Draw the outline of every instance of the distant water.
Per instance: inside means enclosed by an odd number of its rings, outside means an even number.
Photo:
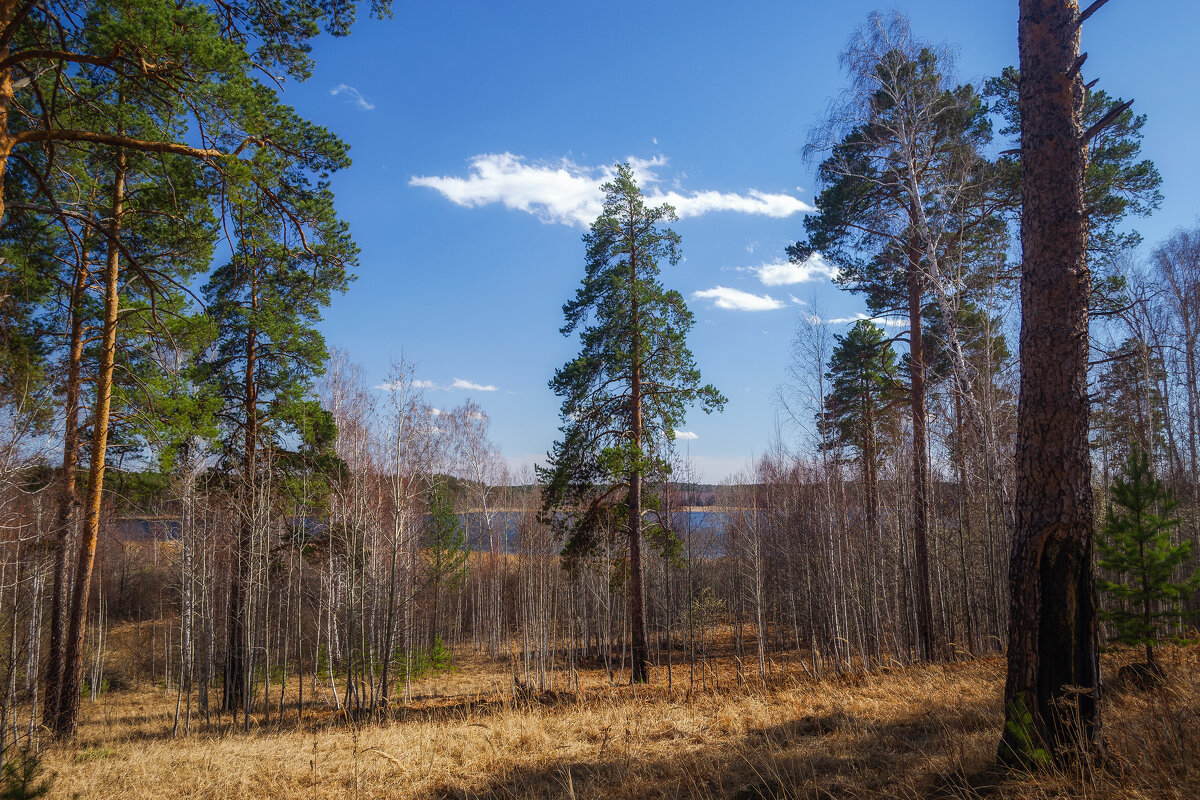
[[[470,551],[485,552],[491,548],[490,537],[496,533],[500,535],[504,552],[515,553],[519,551],[519,526],[524,516],[522,512],[500,511],[491,514],[492,532],[486,529],[484,512],[466,512],[458,515],[467,531],[467,541]],[[671,529],[681,540],[690,537],[697,541],[698,547],[702,542],[710,553],[714,548],[719,553],[722,549],[719,545],[727,523],[726,514],[721,511],[704,511],[691,510],[671,513]]]
[[[496,511],[491,514],[491,531],[486,527],[484,512],[475,511],[457,514],[467,532],[468,549],[477,552],[488,552],[491,547],[491,537],[498,533],[503,552],[513,554],[520,550],[519,527],[525,516],[523,512],[511,511]],[[691,540],[697,553],[719,555],[723,550],[721,543],[727,523],[727,513],[722,509],[705,511],[691,510],[671,513],[671,528],[681,540]],[[115,537],[124,541],[171,541],[180,539],[181,528],[179,520],[170,518],[124,518],[115,521]],[[312,517],[291,520],[291,525],[302,525],[312,537],[320,536],[325,527],[324,521]],[[651,513],[649,523],[654,522]]]

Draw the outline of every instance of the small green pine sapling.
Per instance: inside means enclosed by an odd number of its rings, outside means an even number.
[[[1171,534],[1181,521],[1175,514],[1180,502],[1164,484],[1154,476],[1148,458],[1135,443],[1119,478],[1112,485],[1112,503],[1097,543],[1101,571],[1116,576],[1115,582],[1099,577],[1096,585],[1111,599],[1111,607],[1101,612],[1102,618],[1113,623],[1117,632],[1112,640],[1133,646],[1144,646],[1147,665],[1154,666],[1153,647],[1160,637],[1160,624],[1183,617],[1180,598],[1200,587],[1200,576],[1195,573],[1178,581],[1172,580],[1178,569],[1191,556],[1190,542],[1171,544]]]

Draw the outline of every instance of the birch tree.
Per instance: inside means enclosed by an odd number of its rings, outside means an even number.
[[[819,255],[833,259],[840,267],[838,282],[866,295],[873,314],[906,316],[912,435],[912,537],[916,561],[918,643],[921,657],[932,658],[942,653],[942,635],[935,631],[930,596],[930,476],[927,407],[927,365],[923,323],[932,300],[951,319],[945,259],[966,233],[984,226],[997,227],[992,212],[997,200],[989,195],[994,185],[988,164],[978,155],[992,135],[985,108],[974,87],[949,83],[950,53],[915,39],[904,16],[872,14],[840,57],[852,85],[835,104],[829,118],[816,129],[804,153],[809,157],[820,157],[817,214],[805,219],[806,239],[789,248],[789,256],[798,263]]]

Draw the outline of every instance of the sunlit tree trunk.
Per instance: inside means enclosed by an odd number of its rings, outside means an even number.
[[[67,365],[64,406],[63,455],[55,528],[54,556],[47,660],[44,667],[43,724],[53,728],[60,711],[60,686],[63,670],[64,619],[70,588],[69,566],[79,503],[77,481],[79,446],[79,414],[81,383],[80,377],[84,335],[84,318],[83,299],[87,281],[88,238],[85,234],[81,241],[70,294]]]
[[[103,275],[104,295],[104,318],[100,357],[95,380],[95,409],[93,417],[93,435],[84,522],[78,551],[75,580],[63,662],[64,667],[60,690],[59,714],[52,725],[56,736],[70,738],[77,730],[83,657],[84,628],[99,532],[117,336],[120,267],[119,248],[125,193],[126,159],[124,152],[118,149],[114,161],[112,199],[106,262]]]
[[[1074,0],[1021,0],[1019,23],[1022,137],[1022,267],[1021,388],[1017,437],[1016,518],[1010,572],[1010,622],[1005,700],[1007,721],[1000,752],[1003,761],[1028,762],[1033,748],[1044,748],[1059,758],[1074,740],[1099,743],[1100,721],[1096,602],[1091,564],[1093,524],[1087,374],[1089,338],[1088,315],[1090,277],[1086,259],[1086,223],[1083,190],[1086,165],[1082,124],[1083,80],[1079,74],[1079,12]]]

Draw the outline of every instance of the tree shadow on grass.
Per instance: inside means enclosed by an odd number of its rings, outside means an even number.
[[[303,719],[299,714],[298,703],[285,703],[282,721],[277,707],[273,707],[270,721],[265,721],[262,712],[252,714],[248,731],[240,714],[235,722],[228,712],[211,712],[208,718],[193,708],[189,733],[184,733],[184,722],[181,717],[176,737],[173,715],[169,713],[147,712],[100,711],[88,719],[72,745],[79,749],[110,743],[160,741],[175,738],[306,733],[313,734],[373,726],[385,723],[402,725],[409,723],[454,723],[475,722],[522,708],[552,708],[587,700],[567,692],[548,691],[511,695],[469,695],[415,698],[416,705],[397,705],[377,711],[338,709],[322,705],[306,704]]]
[[[943,707],[884,722],[865,721],[845,712],[802,716],[770,727],[753,729],[729,742],[695,748],[682,741],[675,752],[659,747],[655,753],[598,753],[595,758],[569,758],[550,765],[519,768],[479,789],[467,790],[469,782],[434,793],[431,798],[602,798],[726,798],[730,800],[931,797],[941,798],[986,796],[987,788],[1005,777],[985,759],[956,760],[953,725],[961,720],[958,709]],[[989,725],[961,731],[963,735],[999,736]],[[987,714],[973,714],[972,719],[986,720]]]

